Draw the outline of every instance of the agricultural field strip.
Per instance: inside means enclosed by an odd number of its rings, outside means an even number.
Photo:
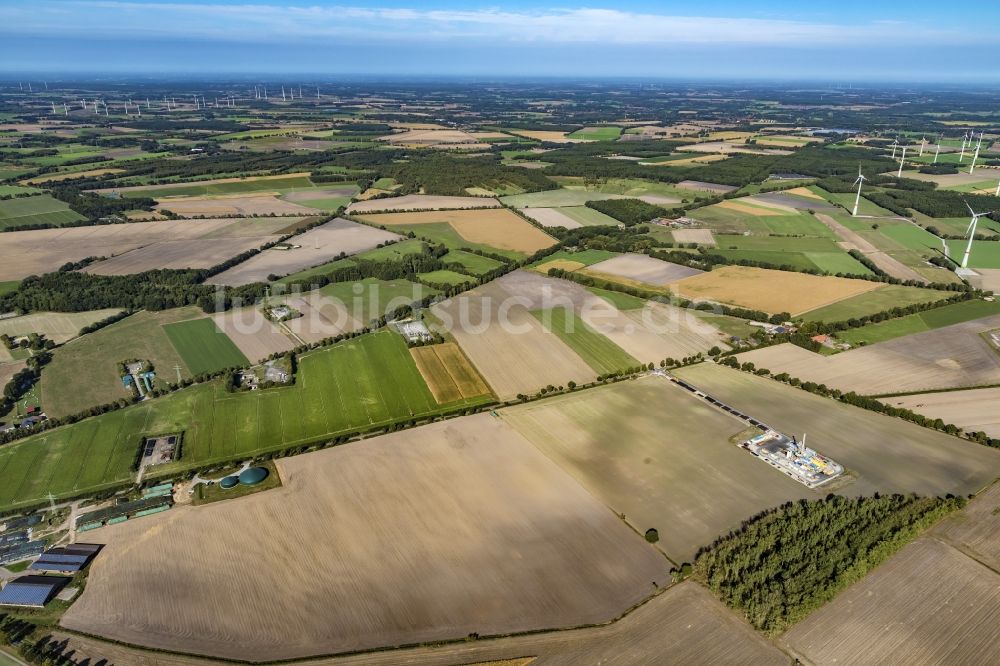
[[[866,256],[880,268],[891,276],[903,280],[913,280],[927,284],[929,280],[862,237],[828,215],[817,214],[816,218],[828,227],[845,242],[849,243]]]

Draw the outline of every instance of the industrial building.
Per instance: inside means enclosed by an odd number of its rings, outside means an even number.
[[[844,470],[843,466],[805,446],[805,438],[800,442],[770,428],[763,433],[743,442],[741,446],[782,472],[810,488],[814,488],[823,484],[842,474]]]
[[[97,544],[74,544],[63,548],[54,548],[42,553],[36,561],[31,564],[30,569],[38,571],[58,572],[72,574],[83,570],[100,551],[101,546]]]

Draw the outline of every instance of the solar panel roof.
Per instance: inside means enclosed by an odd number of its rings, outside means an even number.
[[[56,577],[26,576],[10,582],[0,591],[0,605],[38,606],[42,606],[66,584],[67,579]]]
[[[42,560],[38,560],[30,565],[29,569],[44,571],[74,572],[79,571],[83,568],[84,563],[75,563],[49,562]]]

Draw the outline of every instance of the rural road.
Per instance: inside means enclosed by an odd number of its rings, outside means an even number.
[[[890,276],[903,280],[914,280],[926,284],[928,280],[912,269],[877,247],[857,233],[825,214],[817,214],[816,218],[835,233],[841,240],[852,245]]]

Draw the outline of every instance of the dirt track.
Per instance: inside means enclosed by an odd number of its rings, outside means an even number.
[[[930,282],[914,270],[878,248],[855,232],[849,229],[844,225],[827,215],[817,213],[816,218],[835,233],[843,241],[849,244],[859,251],[867,257],[881,269],[891,276],[903,280],[914,280],[925,284]]]

